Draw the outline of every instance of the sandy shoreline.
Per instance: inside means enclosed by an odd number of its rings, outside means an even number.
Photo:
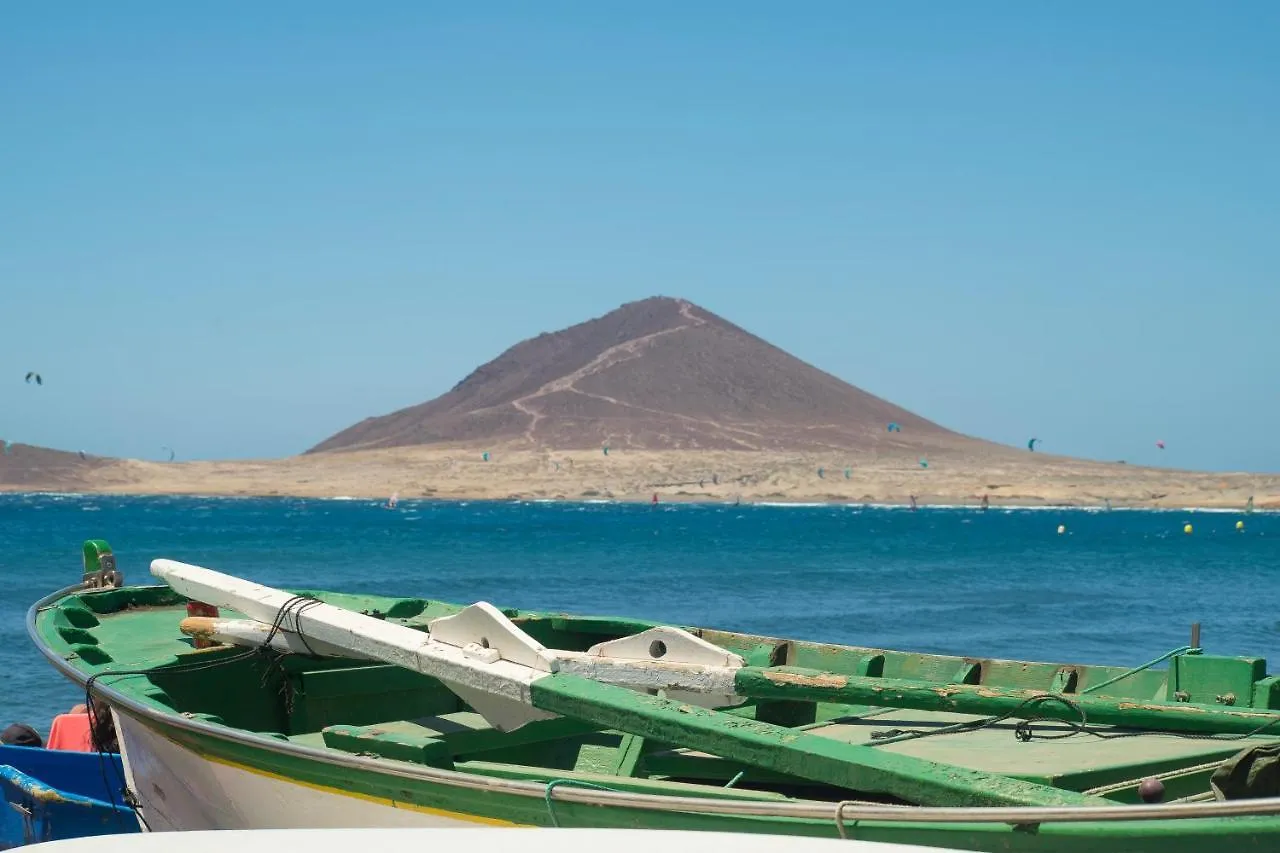
[[[979,505],[985,495],[992,506],[1093,506],[1243,509],[1252,495],[1256,509],[1280,508],[1280,476],[1243,473],[1204,473],[1095,462],[1011,451],[972,457],[960,454],[931,457],[926,469],[916,459],[842,453],[778,454],[736,451],[613,451],[607,457],[599,450],[555,452],[492,448],[488,462],[476,448],[420,447],[308,455],[276,460],[161,463],[136,460],[111,460],[80,472],[73,478],[39,479],[4,487],[7,491],[68,491],[92,493],[383,498],[397,492],[401,498],[650,501],[655,492],[661,501],[906,504],[913,494],[921,505]]]

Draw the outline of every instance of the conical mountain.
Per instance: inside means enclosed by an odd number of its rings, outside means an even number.
[[[360,422],[312,448],[314,452],[450,443],[519,444],[533,448],[706,449],[788,451],[897,449],[991,445],[959,435],[816,368],[706,310],[682,299],[655,297],[624,305],[601,317],[518,343],[459,382],[452,390],[434,400]],[[887,432],[889,423],[898,423],[902,432]]]

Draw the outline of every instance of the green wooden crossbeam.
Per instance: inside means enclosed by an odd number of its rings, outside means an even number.
[[[858,704],[919,710],[956,712],[987,716],[1009,713],[1015,718],[1041,718],[1080,723],[1082,710],[1088,723],[1147,730],[1195,733],[1247,734],[1271,723],[1265,733],[1280,736],[1280,714],[1253,710],[1236,710],[1183,703],[1119,700],[1082,694],[1064,695],[1075,707],[1057,701],[1028,702],[1048,694],[1042,691],[961,684],[942,684],[902,679],[850,676],[821,671],[786,667],[744,667],[735,674],[735,687],[740,695],[759,699]]]
[[[530,687],[532,704],[538,708],[665,743],[677,744],[735,761],[805,779],[856,791],[887,793],[912,803],[964,806],[1084,806],[1106,804],[1105,800],[1015,779],[847,743],[665,699],[569,674],[556,674],[534,681]]]

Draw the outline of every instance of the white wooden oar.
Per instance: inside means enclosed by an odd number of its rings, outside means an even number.
[[[205,634],[238,645],[263,645],[270,636],[272,646],[283,651],[316,654],[382,661],[437,677],[498,729],[510,730],[533,720],[556,716],[533,706],[528,686],[553,672],[564,672],[707,706],[722,707],[742,702],[733,689],[735,672],[745,664],[742,658],[679,629],[662,627],[594,646],[586,653],[546,649],[487,602],[478,602],[453,615],[430,621],[429,633],[315,601],[302,602],[287,592],[196,566],[163,559],[152,562],[151,572],[187,598],[245,613],[249,620],[187,617],[184,632]]]
[[[510,642],[497,659],[477,660],[468,649],[440,642],[424,632],[323,603],[307,604],[298,625],[298,598],[290,593],[196,566],[162,559],[153,561],[150,571],[179,593],[193,600],[241,612],[255,621],[273,625],[278,619],[293,633],[366,657],[437,677],[500,730],[510,730],[537,719],[548,719],[557,715],[534,708],[528,691],[531,682],[552,673],[553,662],[537,643],[521,648]],[[281,608],[290,608],[294,612],[281,615]]]
[[[711,708],[720,708],[741,704],[745,699],[732,693],[736,667],[722,663],[707,664],[634,657],[616,657],[620,650],[608,643],[602,643],[585,652],[548,649],[557,663],[555,671],[570,673],[594,680],[648,692],[660,689],[667,697]],[[255,620],[197,616],[184,618],[179,625],[181,632],[195,638],[244,647],[260,647],[266,645],[284,653],[374,661],[379,659],[363,652],[331,644],[279,627],[273,632],[270,625]],[[621,640],[644,639],[650,631]],[[737,657],[721,651],[720,657]],[[644,640],[650,646],[655,640]]]

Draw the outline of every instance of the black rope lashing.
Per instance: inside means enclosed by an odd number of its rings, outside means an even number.
[[[1004,714],[955,724],[934,729],[892,729],[872,732],[870,745],[875,746],[919,738],[973,732],[994,726],[1021,714],[1024,709],[1039,707],[1047,703],[1061,704],[1079,715],[1079,721],[1066,720],[1034,715],[1019,720],[1014,727],[1014,737],[1024,743],[1033,740],[1058,740],[1082,734],[1104,739],[1114,739],[1145,736],[1168,736],[1186,739],[1230,742],[1250,738],[1280,724],[1280,716],[1246,733],[1233,735],[1207,734],[1153,730],[1118,730],[1114,727],[1101,727],[1089,724],[1086,711],[1079,703],[1059,694],[1045,693],[1028,698]],[[1050,722],[1067,727],[1070,731],[1053,733],[1036,732],[1034,723]]]

